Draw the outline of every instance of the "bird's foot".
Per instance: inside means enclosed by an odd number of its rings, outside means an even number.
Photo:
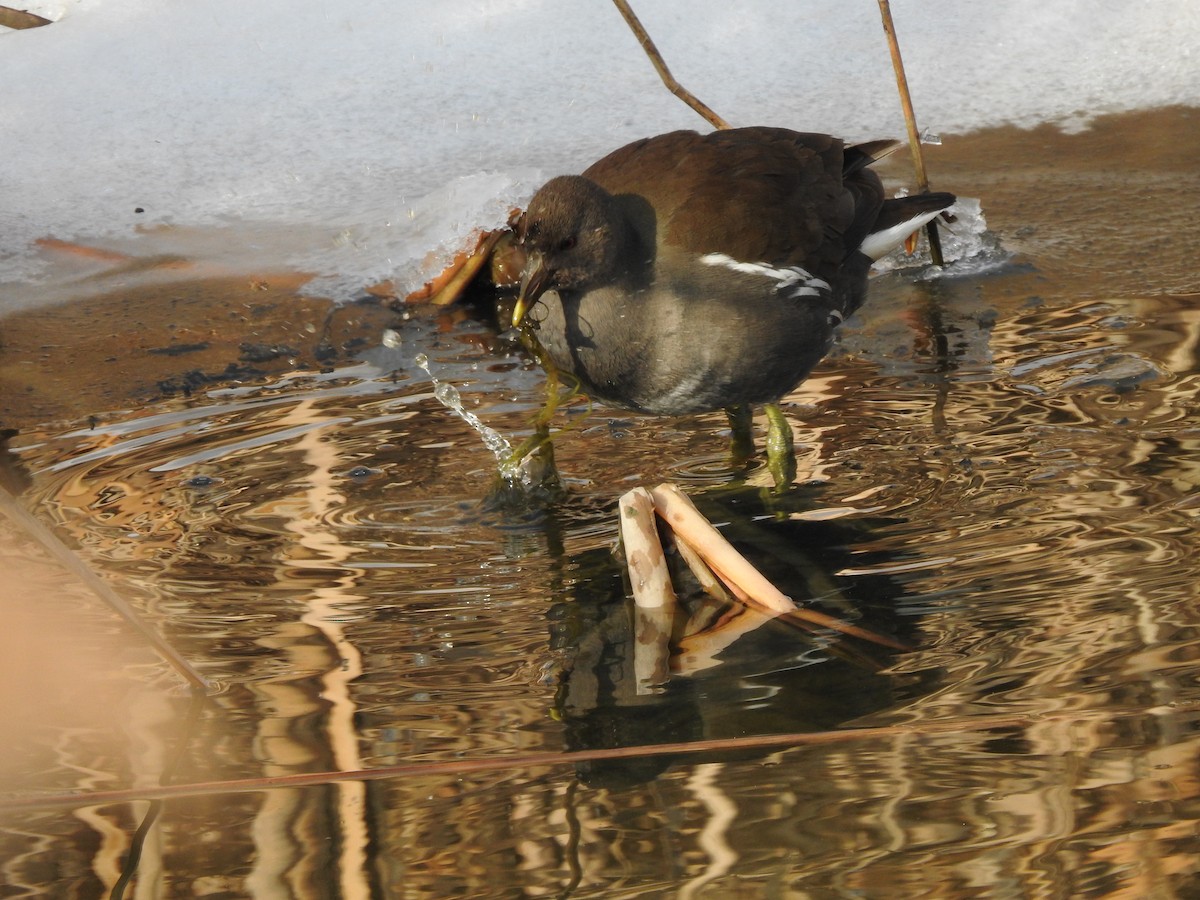
[[[564,492],[555,463],[552,435],[547,427],[539,426],[502,461],[485,502],[486,508],[525,512],[559,500]]]
[[[518,481],[523,485],[532,488],[551,487],[558,484],[558,474],[555,466],[553,441],[548,428],[541,425],[515,449],[501,466],[502,473],[509,474],[512,479]]]

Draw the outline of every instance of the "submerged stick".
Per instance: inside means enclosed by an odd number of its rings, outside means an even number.
[[[899,95],[907,126],[910,148],[913,158],[918,190],[923,193],[929,192],[929,183],[925,167],[920,136],[896,33],[891,13],[889,0],[878,0],[885,34],[887,39],[895,73]],[[940,241],[935,218],[925,226],[929,240],[932,261],[939,266],[944,265]]]
[[[339,770],[100,791],[0,797],[0,810],[15,810],[97,807],[142,800],[171,799],[319,786],[338,783],[430,777],[456,777],[483,772],[571,766],[603,760],[634,759],[655,756],[835,745],[900,737],[907,739],[948,735],[986,734],[1007,728],[1027,728],[1048,723],[1087,724],[1119,722],[1135,716],[1178,716],[1200,710],[1200,703],[1180,703],[1170,706],[1112,708],[1031,714],[1017,713],[929,719],[895,724],[853,726],[831,731],[776,733],[754,736],[721,738],[570,751],[535,751],[512,755],[493,753],[486,757],[427,762],[407,762],[373,769]]]
[[[22,507],[7,489],[0,488],[0,510],[17,526],[21,528],[65,568],[77,577],[98,597],[142,635],[168,664],[195,690],[207,693],[212,689],[211,683],[199,673],[137,613],[130,604],[117,594],[115,590],[98,576],[52,531]]]
[[[716,624],[700,632],[684,636],[679,642],[678,656],[673,663],[675,670],[681,674],[690,676],[720,664],[717,655],[744,636],[777,618],[773,613],[747,605],[738,607],[734,614],[727,615]]]
[[[626,0],[612,0],[638,40],[668,90],[684,102],[717,129],[727,129],[732,126],[680,84],[670,72],[663,59],[649,35]]]

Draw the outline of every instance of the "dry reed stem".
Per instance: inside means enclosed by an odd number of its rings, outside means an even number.
[[[671,93],[678,97],[717,129],[730,129],[731,125],[679,83],[670,72],[657,48],[626,0],[612,0],[637,38],[644,51],[650,59],[661,79]]]
[[[0,810],[16,810],[97,807],[134,802],[253,792],[279,788],[297,788],[347,782],[361,782],[411,777],[460,776],[495,771],[568,766],[593,761],[676,755],[830,745],[897,737],[914,738],[988,733],[1000,728],[1022,728],[1054,722],[1103,724],[1135,716],[1171,714],[1176,716],[1200,710],[1200,702],[1168,706],[1041,713],[987,715],[825,731],[776,734],[571,751],[543,751],[507,756],[493,754],[487,758],[408,763],[370,769],[308,773],[157,786],[120,790],[18,797],[0,800]]]
[[[635,602],[641,608],[654,609],[675,605],[675,597],[662,546],[657,533],[653,499],[645,488],[639,486],[619,498],[619,517],[620,531]]]
[[[743,589],[759,605],[777,613],[796,611],[796,605],[772,584],[747,561],[694,506],[678,487],[665,482],[650,491],[656,510],[681,539],[690,545],[726,583],[732,582]]]
[[[712,569],[694,549],[685,541],[675,539],[675,546],[677,553],[689,568],[700,585],[706,593],[718,600],[729,601],[733,599],[733,595]]]
[[[638,487],[621,496],[619,503],[619,524],[634,600],[634,624],[633,655],[636,692],[640,695],[650,694],[666,683],[670,676],[670,645],[676,601],[663,549],[657,531],[653,500],[646,488]]]
[[[884,31],[886,35],[896,77],[898,91],[906,122],[910,148],[913,158],[917,182],[918,191],[924,193],[929,191],[929,183],[925,166],[920,136],[896,33],[891,13],[889,0],[878,0]],[[926,229],[929,240],[932,262],[940,267],[944,264],[935,218],[927,224]]]

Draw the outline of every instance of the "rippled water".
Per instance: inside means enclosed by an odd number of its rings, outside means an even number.
[[[202,793],[165,803],[142,850],[137,896],[274,897],[748,896],[1187,896],[1195,894],[1200,810],[1196,488],[1200,467],[1197,346],[1200,324],[1194,296],[1083,297],[1041,289],[1037,274],[1017,264],[997,272],[925,282],[885,275],[830,361],[784,405],[798,433],[799,485],[784,500],[768,498],[766,470],[729,468],[723,416],[658,421],[572,403],[556,451],[567,492],[559,502],[525,509],[488,504],[496,460],[471,429],[437,402],[418,353],[482,421],[514,440],[527,434],[542,378],[512,347],[472,323],[444,331],[417,317],[352,366],[194,394],[83,422],[24,431],[14,442],[23,498],[220,689],[189,718],[189,701],[170,672],[79,589],[67,589],[44,611],[88,663],[69,688],[110,705],[73,729],[30,724],[11,798],[381,767],[410,762],[512,758],[511,769]],[[767,622],[710,659],[687,644],[666,686],[648,691],[633,676],[640,628],[613,555],[616,497],[629,486],[676,481],[788,595],[913,645],[904,654]],[[146,803],[122,801],[1,810],[4,896],[103,896],[113,887]],[[835,743],[553,765],[520,760],[528,753],[829,730],[847,732]],[[35,565],[39,551],[18,541],[14,553]],[[691,615],[718,614],[695,600]]]

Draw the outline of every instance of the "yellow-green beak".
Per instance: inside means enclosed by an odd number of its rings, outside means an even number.
[[[529,309],[547,289],[549,277],[549,273],[541,253],[533,251],[528,254],[525,266],[522,272],[519,293],[513,310],[512,323],[513,327],[519,327]]]

